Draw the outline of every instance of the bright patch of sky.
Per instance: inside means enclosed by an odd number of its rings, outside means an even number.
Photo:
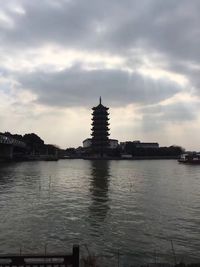
[[[200,5],[199,0],[170,0],[166,1],[154,0],[112,1],[48,0],[43,1],[9,0],[1,2],[0,21],[0,64],[0,132],[7,131],[22,134],[32,132],[39,134],[46,142],[56,144],[64,148],[71,146],[79,146],[85,138],[90,137],[91,107],[97,105],[100,94],[104,104],[110,107],[111,136],[121,141],[132,140],[151,141],[158,142],[162,145],[180,145],[188,149],[200,150],[199,139],[200,103],[200,60],[199,45],[200,33],[199,29],[200,19],[198,12]]]

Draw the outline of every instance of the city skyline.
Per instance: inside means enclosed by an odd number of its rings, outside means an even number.
[[[135,140],[158,142],[161,146],[178,145],[182,146],[189,150],[200,150],[199,134],[200,126],[200,79],[198,74],[200,69],[199,56],[199,14],[200,2],[195,0],[189,1],[170,1],[162,2],[157,0],[139,1],[95,1],[85,1],[49,0],[41,1],[9,0],[1,3],[0,23],[1,33],[0,57],[1,61],[0,76],[0,131],[23,134],[33,132],[42,137],[46,143],[53,143],[62,147],[79,146],[85,138],[90,137],[91,107],[97,105],[100,94],[104,105],[110,107],[111,138],[115,138],[120,141]]]

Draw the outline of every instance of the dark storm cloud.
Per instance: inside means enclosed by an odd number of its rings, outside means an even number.
[[[197,117],[197,113],[196,113],[199,103],[195,102],[190,102],[192,103],[186,102],[176,102],[178,103],[173,103],[166,105],[158,105],[150,107],[146,107],[139,110],[144,116],[144,120],[148,120],[152,121],[152,120],[156,121],[165,122],[164,123],[169,121],[174,123],[178,123],[190,121],[195,120]]]
[[[67,47],[82,47],[89,45],[91,40],[92,40],[96,21],[101,19],[104,11],[99,6],[98,2],[88,1],[50,1],[45,0],[43,1],[35,0],[33,1],[21,1],[23,7],[25,12],[24,14],[13,13],[11,10],[5,9],[6,13],[14,22],[14,27],[10,29],[4,28],[4,32],[2,29],[2,39],[9,45],[14,46],[10,42],[14,41],[16,48],[27,47],[40,46],[44,44],[55,43]]]
[[[6,21],[0,22],[1,32],[0,38],[2,45],[22,53],[23,50],[40,47],[47,44],[56,44],[66,48],[71,48],[94,52],[103,52],[123,56],[128,62],[135,66],[133,51],[140,49],[142,56],[143,50],[146,55],[157,54],[161,55],[163,59],[162,63],[165,68],[184,75],[188,78],[195,92],[199,92],[200,79],[191,69],[183,71],[182,65],[195,64],[199,66],[200,55],[199,51],[200,35],[199,27],[200,23],[199,13],[200,7],[200,0],[169,0],[165,1],[157,0],[118,0],[102,1],[54,0],[32,1],[22,0],[20,1],[7,1],[23,8],[25,13],[15,12],[5,1],[2,5],[2,10],[13,23],[6,25]],[[75,104],[79,96],[87,96],[84,101],[88,103],[90,98],[95,98],[101,92],[114,102],[123,101],[127,103],[134,102],[152,103],[169,97],[179,90],[176,85],[166,81],[158,83],[144,77],[140,79],[138,75],[132,76],[130,82],[127,74],[123,72],[103,71],[85,72],[81,70],[77,73],[72,70],[66,73],[33,73],[21,79],[22,83],[38,94],[38,99],[42,102],[60,105]],[[63,93],[67,94],[68,102],[63,97]],[[135,64],[139,67],[140,61]],[[50,88],[47,95],[47,86]],[[34,80],[38,78],[40,83]],[[112,95],[115,94],[115,101]]]
[[[199,104],[200,103],[194,102],[196,103],[189,103],[179,102],[177,103],[172,103],[164,106],[162,105],[158,105],[147,107],[142,108],[137,111],[141,114],[142,114],[141,124],[142,128],[145,133],[151,132],[155,132],[158,134],[163,135],[165,134],[167,130],[167,126],[170,125],[172,132],[173,130],[172,125],[176,126],[180,126],[185,123],[194,122],[197,118],[197,112]]]
[[[35,1],[17,1],[26,10],[24,15],[5,10],[6,14],[14,21],[14,27],[11,29],[4,28],[1,35],[1,39],[12,46],[20,45],[29,46],[35,46],[47,43],[56,43],[68,47],[77,47],[84,49],[102,50],[107,51],[126,54],[132,49],[136,47],[144,48],[153,51],[159,52],[176,59],[187,59],[195,61],[200,59],[199,46],[200,36],[199,32],[200,16],[199,17],[200,3],[198,0],[170,0],[166,1],[154,0],[147,0],[143,1],[135,0],[116,1],[112,0],[108,1],[104,0],[100,1],[96,0],[90,1],[89,0],[81,1],[75,0],[71,1],[33,0]],[[16,43],[9,43],[13,41]]]
[[[37,94],[38,98],[38,102],[48,105],[65,106],[70,106],[91,105],[91,102],[96,103],[99,96],[101,96],[112,105],[124,105],[132,103],[156,103],[171,97],[182,89],[180,86],[167,80],[162,79],[158,80],[154,80],[136,73],[131,74],[127,72],[118,70],[84,70],[77,66],[58,72],[35,72],[18,77],[18,81],[20,82],[22,87]]]
[[[193,93],[198,96],[200,96],[200,74],[199,76],[200,70],[200,65],[196,63],[192,62],[187,62],[181,61],[179,62],[173,62],[170,67],[173,72],[181,74],[189,78],[190,86],[191,87],[187,88],[187,91],[192,94]]]

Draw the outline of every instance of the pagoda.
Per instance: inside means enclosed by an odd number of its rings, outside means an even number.
[[[93,152],[101,157],[102,157],[107,154],[106,153],[108,149],[109,145],[109,130],[108,125],[109,127],[108,119],[109,121],[108,114],[109,116],[108,109],[110,109],[102,105],[101,100],[101,96],[100,98],[99,105],[95,107],[92,108],[93,111],[92,116],[92,134],[92,150]]]

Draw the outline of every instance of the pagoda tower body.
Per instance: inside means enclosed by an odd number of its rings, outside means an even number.
[[[97,154],[102,157],[105,156],[109,146],[109,130],[108,126],[109,126],[108,120],[109,122],[108,114],[109,116],[108,109],[110,109],[102,105],[101,101],[101,97],[100,96],[100,101],[98,106],[92,108],[93,111],[92,116],[92,134],[92,149],[95,154]]]

